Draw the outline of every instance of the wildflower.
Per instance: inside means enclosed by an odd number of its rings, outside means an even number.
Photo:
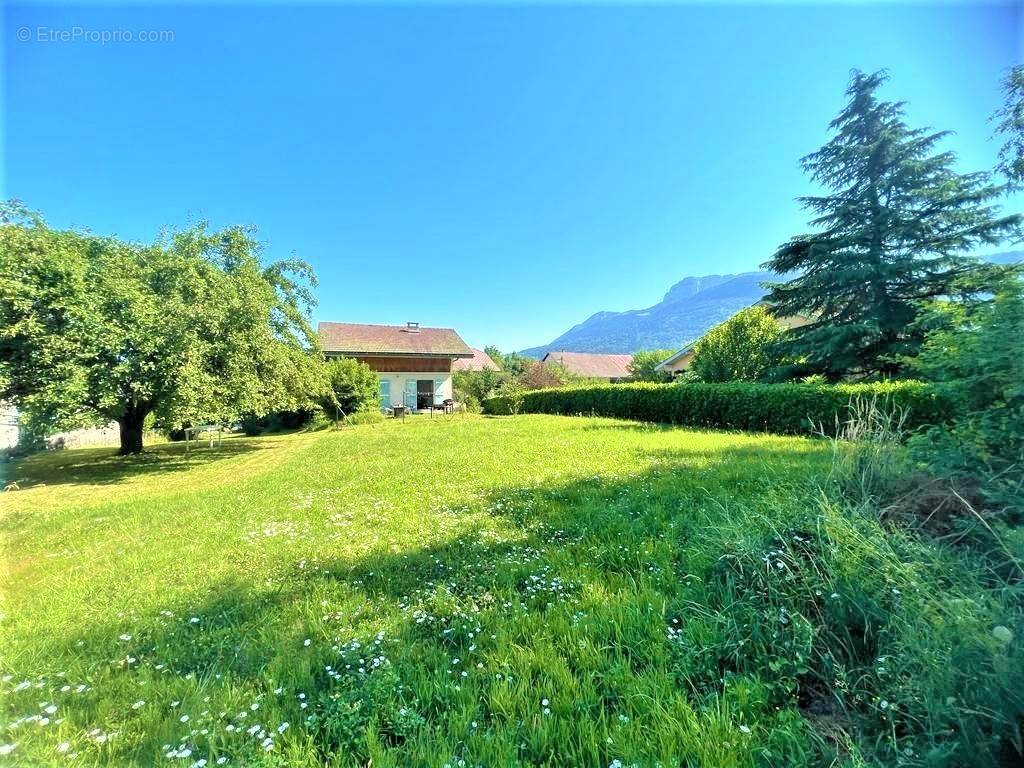
[[[120,640],[125,641],[130,641],[132,637],[130,634],[121,634],[119,637]]]
[[[56,751],[61,754],[66,753],[70,749],[71,745],[69,741],[64,741],[57,746]]]
[[[751,730],[748,726],[744,725],[740,725],[739,728],[740,731],[745,734],[750,734]]]
[[[304,640],[303,645],[306,647],[310,646],[311,642],[311,639],[308,638]]]
[[[16,745],[14,742],[10,744],[0,744],[0,756],[5,756],[11,754],[14,750]]]
[[[217,759],[216,763],[217,765],[221,765],[227,762],[228,758],[226,756],[222,756]]]
[[[290,724],[288,722],[284,722],[279,725],[277,729],[278,733],[282,733],[286,730],[287,730]]]
[[[45,707],[44,712],[51,715],[56,713],[58,708],[56,705],[51,704],[51,705]]]
[[[139,700],[132,704],[132,709],[137,710],[146,704],[144,700]]]
[[[190,717],[186,714],[183,714],[179,719],[180,723],[185,723],[189,721]]]

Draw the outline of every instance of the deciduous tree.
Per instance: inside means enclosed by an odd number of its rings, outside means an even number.
[[[263,265],[251,230],[238,227],[212,232],[202,223],[148,246],[80,232],[55,230],[17,204],[7,204],[0,222],[0,397],[49,421],[54,428],[79,425],[83,419],[118,422],[122,455],[142,451],[143,421],[151,412],[163,426],[230,421],[243,414],[309,406],[326,386],[317,340],[307,318],[315,278],[309,267],[296,260]]]

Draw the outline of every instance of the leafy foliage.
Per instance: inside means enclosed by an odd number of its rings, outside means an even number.
[[[1015,518],[1019,523],[1024,504],[1024,423],[1024,297],[1020,280],[1007,280],[992,301],[966,307],[945,303],[935,305],[926,320],[931,327],[919,356],[908,363],[917,374],[931,381],[941,382],[960,402],[964,414],[953,424],[935,427],[912,443],[916,453],[936,472],[945,476],[982,481],[982,489],[993,501],[1017,510]]]
[[[1003,83],[1004,105],[995,115],[997,122],[996,134],[1003,138],[1004,143],[999,152],[997,170],[1005,176],[1014,188],[1024,187],[1024,64],[1011,68]]]
[[[704,427],[774,432],[782,434],[798,434],[820,429],[829,430],[846,418],[851,401],[857,398],[879,398],[889,406],[905,408],[907,429],[944,422],[954,414],[953,402],[939,389],[915,382],[832,385],[734,383],[716,384],[694,382],[681,384],[661,385],[647,383],[594,386],[524,392],[521,408],[523,412],[571,415],[594,415]],[[484,402],[485,412],[499,415],[511,412],[506,397],[496,396]]]
[[[936,149],[945,134],[906,127],[901,102],[880,101],[876,92],[886,79],[885,73],[854,73],[847,91],[849,103],[830,125],[835,135],[824,147],[803,159],[803,167],[829,194],[801,198],[817,231],[796,237],[780,247],[766,265],[779,274],[798,273],[786,283],[773,284],[768,299],[776,316],[804,315],[814,321],[787,334],[785,352],[801,361],[797,373],[823,373],[833,380],[849,375],[891,374],[899,370],[899,358],[915,354],[924,338],[914,322],[921,301],[958,291],[964,297],[988,290],[998,270],[960,255],[983,245],[995,245],[1018,228],[1021,216],[1001,216],[992,201],[1003,192],[984,173],[960,174],[954,170],[955,155]]]
[[[663,371],[656,370],[656,366],[673,354],[677,350],[671,349],[652,349],[650,350],[641,350],[634,353],[629,369],[632,379],[643,382],[667,382],[671,376]]]
[[[323,399],[322,406],[327,416],[334,418],[338,407],[345,414],[378,409],[380,401],[380,386],[378,374],[366,364],[354,358],[340,357],[329,360],[325,365],[330,388],[328,396]]]
[[[249,229],[235,227],[212,233],[201,223],[149,247],[76,232],[51,230],[39,217],[16,205],[7,205],[0,229],[0,400],[9,400],[55,427],[78,426],[84,419],[121,424],[122,453],[141,451],[143,420],[152,412],[165,429],[187,422],[232,421],[244,413],[259,414],[308,406],[324,385],[316,337],[307,320],[314,277],[308,266],[296,260],[261,266],[258,246]]]
[[[455,398],[459,403],[471,404],[478,409],[483,400],[492,395],[506,377],[505,375],[489,367],[479,371],[458,370],[453,373],[453,387],[455,394]]]
[[[776,320],[763,305],[755,305],[739,312],[728,320],[712,329],[696,343],[690,370],[696,379],[705,382],[760,381],[768,377],[783,361],[776,348],[784,332]]]

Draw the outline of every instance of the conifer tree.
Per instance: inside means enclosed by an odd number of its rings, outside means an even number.
[[[979,246],[998,244],[1021,224],[1019,215],[1002,216],[993,201],[1004,191],[984,173],[957,174],[954,154],[936,148],[947,133],[908,128],[903,118],[903,103],[879,100],[877,90],[888,79],[884,72],[869,74],[854,71],[847,92],[848,104],[829,125],[834,135],[821,149],[802,159],[803,168],[824,190],[824,194],[800,198],[805,207],[815,215],[809,223],[816,231],[798,236],[783,244],[765,266],[780,274],[796,273],[788,282],[773,284],[767,298],[776,317],[805,315],[813,321],[786,334],[783,352],[801,362],[793,373],[821,373],[834,380],[847,376],[889,375],[898,371],[900,357],[916,353],[924,334],[914,323],[923,301],[941,296],[965,298],[981,293],[994,284],[999,269],[964,256]]]

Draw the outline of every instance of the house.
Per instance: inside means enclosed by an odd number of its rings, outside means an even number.
[[[655,370],[662,371],[674,378],[684,373],[690,368],[694,355],[695,341],[683,345],[681,349],[655,366]],[[784,329],[790,329],[800,327],[813,322],[809,318],[797,315],[777,318],[778,325]],[[764,301],[758,303],[763,305]]]
[[[454,361],[474,358],[474,353],[453,329],[423,327],[413,322],[400,326],[321,322],[317,327],[324,354],[329,359],[335,357],[351,357],[361,361],[379,374],[381,408],[403,405],[414,410],[421,410],[453,399],[452,373]]]
[[[694,341],[685,345],[678,351],[655,366],[655,370],[669,374],[673,378],[687,371],[692,363],[694,352]]]
[[[584,378],[597,379],[603,379],[613,383],[628,379],[632,376],[629,367],[632,362],[633,356],[629,354],[610,354],[586,353],[563,351],[553,351],[547,353],[542,359],[543,363],[556,363],[565,367],[570,373]]]
[[[500,371],[501,367],[484,351],[476,348],[470,348],[473,354],[473,358],[458,358],[453,363],[453,371],[465,370],[470,371],[481,371],[487,368],[496,371]]]

